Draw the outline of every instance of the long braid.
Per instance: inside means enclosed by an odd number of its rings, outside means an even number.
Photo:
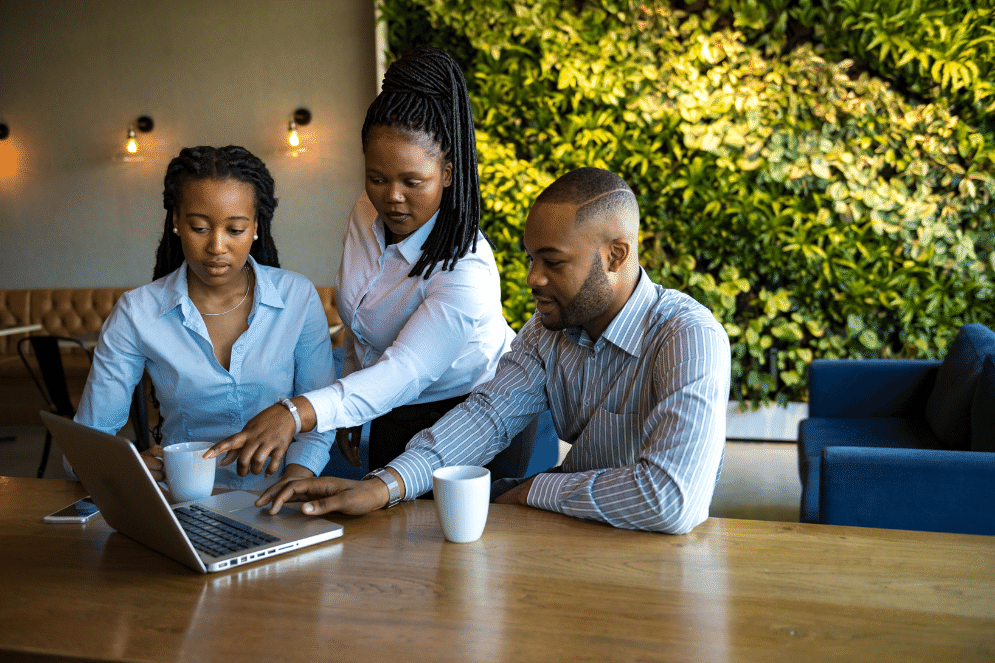
[[[264,163],[243,147],[231,146],[219,148],[201,146],[182,149],[179,155],[170,162],[164,180],[163,203],[166,213],[163,234],[157,250],[157,259],[153,274],[153,281],[176,270],[183,263],[184,257],[179,237],[173,233],[173,212],[179,204],[183,185],[190,180],[214,179],[219,180],[232,179],[252,185],[254,189],[258,240],[253,241],[250,253],[257,262],[263,265],[279,267],[278,253],[271,233],[271,222],[278,202],[274,194],[274,182]]]
[[[475,252],[480,220],[480,191],[477,167],[476,141],[471,107],[463,75],[456,62],[445,51],[424,47],[406,55],[392,64],[384,76],[381,92],[369,108],[362,130],[362,143],[365,151],[369,131],[376,126],[399,127],[409,131],[428,134],[438,146],[444,157],[453,167],[452,184],[444,189],[436,224],[422,248],[422,254],[408,275],[428,278],[439,261],[443,270],[453,270],[458,260],[471,250]]]

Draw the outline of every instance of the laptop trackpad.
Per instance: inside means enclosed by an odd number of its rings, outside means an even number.
[[[232,514],[250,509],[253,513],[262,510],[268,510],[269,506],[259,507],[254,504],[259,495],[243,491],[237,490],[197,500],[199,504],[223,514]],[[301,503],[286,503],[280,513],[288,511],[301,513]]]
[[[254,494],[244,491],[232,491],[197,500],[197,503],[223,514],[230,514],[250,507],[256,510],[260,509],[254,503],[258,496]]]

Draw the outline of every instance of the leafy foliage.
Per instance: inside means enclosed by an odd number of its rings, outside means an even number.
[[[558,175],[585,164],[603,167],[621,174],[637,194],[643,217],[641,262],[655,281],[686,291],[707,306],[724,325],[733,344],[733,398],[757,402],[805,400],[807,366],[814,357],[937,357],[964,322],[995,323],[995,174],[992,138],[937,104],[919,104],[894,91],[882,78],[852,74],[852,61],[828,62],[823,45],[793,40],[799,29],[831,14],[827,6],[785,0],[725,2],[695,13],[647,3],[492,0],[389,0],[383,7],[395,53],[426,42],[450,50],[465,67],[476,114],[485,227],[497,245],[506,318],[517,330],[531,314],[534,306],[525,283],[527,262],[519,247],[525,218],[533,198]]]
[[[727,17],[727,22],[742,31],[751,44],[776,48],[767,50],[772,55],[801,41],[813,41],[824,49],[827,59],[857,58],[858,67],[894,83],[906,94],[923,101],[932,101],[954,108],[955,113],[971,122],[980,123],[995,111],[995,4],[992,0],[716,0],[694,3],[703,9],[710,5],[718,15]]]
[[[827,22],[833,29],[828,33],[835,37],[829,44],[832,48],[848,52],[866,61],[871,69],[901,83],[903,88],[921,98],[956,107],[958,113],[972,122],[995,113],[995,4],[988,0],[825,0]]]

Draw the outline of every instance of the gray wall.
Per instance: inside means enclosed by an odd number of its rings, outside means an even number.
[[[0,288],[87,287],[125,287],[149,282],[165,216],[162,206],[162,179],[169,160],[184,146],[243,144],[266,162],[274,176],[279,203],[272,227],[283,267],[302,273],[319,285],[332,285],[341,255],[341,239],[347,214],[363,187],[362,156],[359,134],[366,109],[377,92],[373,2],[367,0],[231,1],[178,0],[160,1],[0,0],[0,121],[10,126],[11,136],[0,144]],[[286,154],[286,125],[296,107],[310,108],[314,120],[300,132],[311,152],[297,159]],[[156,122],[152,134],[137,134],[146,157],[143,162],[121,162],[128,124],[147,114]]]

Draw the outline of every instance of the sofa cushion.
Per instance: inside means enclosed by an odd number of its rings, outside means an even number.
[[[804,419],[799,423],[798,452],[799,473],[802,487],[800,519],[804,522],[819,522],[819,488],[821,456],[825,448],[838,446],[925,449],[941,448],[942,444],[924,420],[892,417],[850,418],[817,417]]]
[[[819,522],[825,524],[995,535],[995,509],[989,508],[995,501],[995,456],[967,451],[879,449],[833,447],[826,449],[821,460],[822,467]]]
[[[926,405],[926,418],[933,431],[949,450],[971,450],[970,413],[975,388],[985,357],[991,355],[995,356],[995,333],[982,324],[971,324],[962,326],[950,347],[940,367],[935,384]]]
[[[971,412],[971,451],[995,452],[995,357],[989,355],[984,361],[976,386]]]

